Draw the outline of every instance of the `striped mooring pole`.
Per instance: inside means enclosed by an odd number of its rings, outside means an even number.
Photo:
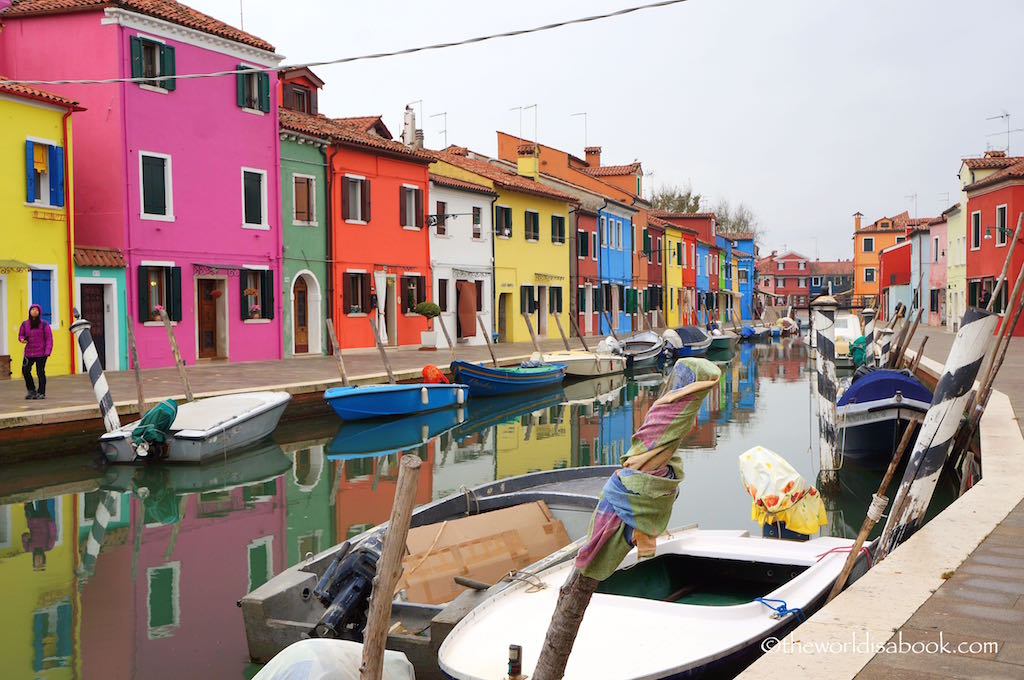
[[[90,331],[91,323],[81,317],[76,307],[72,312],[75,319],[70,328],[77,340],[86,370],[90,378],[107,432],[119,429],[121,425]],[[119,499],[119,493],[108,491],[98,504],[82,558],[81,564],[77,572],[80,585],[94,573],[95,565],[101,548],[107,525]]]
[[[878,546],[876,560],[882,559],[894,548],[907,539],[920,527],[964,413],[976,378],[999,319],[999,315],[970,306],[965,313],[935,390],[932,403],[923,421]]]
[[[817,378],[819,445],[819,489],[824,489],[836,485],[839,460],[836,443],[835,409],[837,398],[837,389],[834,340],[835,332],[835,315],[839,303],[831,296],[821,296],[812,303],[813,325],[816,335],[815,365]]]
[[[865,364],[871,366],[875,366],[875,318],[876,314],[874,308],[868,307],[862,310],[862,315],[864,322],[864,333],[866,342],[865,347]]]

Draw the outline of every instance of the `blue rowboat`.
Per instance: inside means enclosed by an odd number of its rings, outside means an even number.
[[[903,371],[882,369],[870,371],[861,371],[855,376],[850,386],[841,396],[836,406],[837,445],[843,456],[864,466],[877,467],[888,465],[904,431],[911,421],[922,421],[931,404],[932,392],[915,377]]]
[[[332,460],[382,456],[413,449],[451,429],[461,422],[466,414],[463,408],[438,410],[387,420],[377,419],[343,423],[328,447],[328,458]]]
[[[409,383],[411,384],[354,386],[330,388],[324,393],[324,397],[339,416],[346,421],[371,418],[401,416],[441,409],[464,403],[469,391],[466,384],[441,384]]]
[[[543,387],[559,384],[565,379],[566,364],[545,364],[534,367],[516,367],[498,368],[488,367],[457,360],[451,363],[451,371],[455,380],[466,385],[470,395],[475,397],[503,395],[537,389]]]

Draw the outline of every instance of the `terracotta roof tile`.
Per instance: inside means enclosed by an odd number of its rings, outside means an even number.
[[[82,267],[94,267],[125,268],[127,265],[124,257],[122,253],[119,249],[114,248],[91,246],[76,246],[74,250],[74,260],[76,265]]]
[[[74,101],[34,87],[8,82],[6,78],[0,76],[0,92],[4,92],[13,95],[20,96],[80,111],[85,110]]]
[[[1015,162],[985,178],[975,182],[965,187],[965,190],[970,191],[987,187],[992,186],[1004,181],[1016,179],[1024,179],[1024,157],[1017,157]]]
[[[386,153],[405,157],[414,162],[430,163],[434,158],[426,152],[410,149],[400,142],[365,131],[363,122],[375,117],[365,117],[357,119],[331,119],[321,114],[314,115],[279,108],[279,126],[284,129],[317,137],[330,139],[333,143],[354,145],[380,151]]]
[[[608,176],[618,176],[632,174],[636,173],[641,167],[641,163],[636,162],[623,165],[604,165],[596,167],[589,167],[581,168],[583,172],[597,177]]]
[[[115,7],[150,16],[260,49],[273,52],[275,48],[270,43],[173,0],[13,0],[12,6],[0,13],[4,16],[25,16],[68,13],[73,12],[99,10],[109,7]]]
[[[839,261],[813,261],[809,263],[811,275],[830,276],[854,276],[854,265],[852,260],[841,260]]]
[[[1018,156],[1007,156],[1005,151],[992,150],[985,152],[984,157],[967,157],[962,159],[963,163],[967,165],[969,169],[999,169],[1008,167],[1013,165],[1020,161],[1024,161],[1024,157]]]
[[[484,185],[430,173],[429,178],[432,183],[452,189],[463,190],[492,196],[497,195],[494,190]]]
[[[433,157],[439,160],[490,179],[498,186],[505,189],[573,203],[579,203],[579,199],[572,195],[542,184],[529,178],[518,175],[495,165],[485,160],[464,155],[465,149],[461,147],[450,147],[444,151],[438,152],[432,152]]]
[[[700,218],[704,219],[711,218],[716,218],[716,214],[712,212],[699,212],[693,213],[675,212],[658,209],[652,209],[649,214],[663,218]]]

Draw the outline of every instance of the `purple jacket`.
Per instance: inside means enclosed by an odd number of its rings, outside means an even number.
[[[50,326],[44,319],[40,318],[40,323],[36,328],[32,328],[29,318],[22,322],[19,331],[19,341],[23,340],[27,341],[25,346],[24,357],[29,358],[47,357],[52,353],[53,343],[52,334]],[[30,313],[33,308],[41,310],[40,305],[32,304],[29,309]]]
[[[31,552],[36,549],[41,549],[44,551],[48,551],[54,548],[56,540],[56,524],[53,519],[46,517],[34,517],[27,520],[29,530],[27,535],[22,535],[22,543],[23,549],[27,552]]]

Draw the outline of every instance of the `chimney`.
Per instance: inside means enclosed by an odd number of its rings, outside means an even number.
[[[415,113],[411,106],[406,106],[404,113],[402,135],[402,143],[408,147],[414,147],[416,142]]]
[[[517,173],[522,176],[538,179],[539,175],[539,167],[535,144],[531,143],[520,143],[517,148]]]
[[[854,219],[855,226],[855,230],[859,230],[861,227],[863,214],[858,211],[853,215]]]
[[[1002,150],[989,150],[984,153],[984,158],[1006,158],[1006,151]],[[0,7],[4,3],[0,0]]]
[[[585,161],[592,167],[600,167],[601,163],[601,146],[588,146],[584,148],[585,154]]]

